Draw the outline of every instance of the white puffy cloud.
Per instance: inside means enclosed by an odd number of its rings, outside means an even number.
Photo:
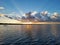
[[[4,7],[0,7],[0,10],[6,9]]]
[[[48,11],[45,11],[45,14],[48,14]]]
[[[56,17],[58,17],[59,14],[56,12],[55,12],[52,14]]]
[[[50,14],[47,12],[49,11],[42,11],[41,14],[44,15]]]
[[[56,18],[54,15],[50,17],[52,18],[50,19],[57,19],[57,16]]]
[[[33,11],[31,15],[34,15],[38,13],[39,12],[34,11],[34,13]]]

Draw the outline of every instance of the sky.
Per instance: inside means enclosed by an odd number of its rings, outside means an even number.
[[[52,13],[53,12],[60,12],[60,0],[0,0],[0,13],[8,13],[6,14],[11,13],[16,13],[20,14],[25,13],[32,11],[38,11],[38,12],[42,11],[46,11],[46,10]]]

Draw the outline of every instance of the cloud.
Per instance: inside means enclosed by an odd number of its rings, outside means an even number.
[[[36,21],[55,21],[58,22],[59,21],[60,22],[60,16],[59,13],[55,12],[54,13],[49,13],[48,11],[36,12],[35,10],[34,12],[31,12],[31,14],[29,14],[29,12],[28,13],[23,14],[23,16],[18,15],[17,13],[13,12],[9,14],[6,15],[13,17],[14,19],[18,19],[19,20],[19,19],[22,19],[27,21],[27,20],[30,20],[31,21],[31,20],[35,21],[36,20]],[[30,15],[30,17],[28,16],[26,14]],[[13,16],[13,15],[15,15]],[[48,16],[49,15],[49,16]],[[31,19],[31,20],[30,20]]]
[[[33,16],[39,12],[34,11],[34,13],[33,11],[31,15],[33,15]]]
[[[47,12],[49,11],[42,11],[41,14],[44,15],[50,14]]]
[[[0,10],[6,9],[4,7],[0,7]]]
[[[60,15],[56,12],[55,12],[52,14],[56,17],[58,17]]]
[[[38,20],[43,21],[58,21],[56,22],[60,21],[60,15],[56,12],[52,13],[54,14],[47,12],[49,11],[43,11],[39,13],[35,11],[31,13],[33,14],[32,15]]]
[[[60,15],[56,12],[54,12],[51,17],[51,19],[57,19],[59,16]]]
[[[50,17],[52,18],[50,19],[57,19],[57,16],[56,18],[54,15]]]
[[[46,14],[48,14],[48,11],[43,12]]]

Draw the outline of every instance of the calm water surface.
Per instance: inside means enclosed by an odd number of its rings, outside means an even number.
[[[57,45],[58,44],[59,45],[60,43],[60,24],[52,24],[54,25],[48,24],[42,24],[44,25],[41,24],[39,25],[0,25],[0,45]]]

